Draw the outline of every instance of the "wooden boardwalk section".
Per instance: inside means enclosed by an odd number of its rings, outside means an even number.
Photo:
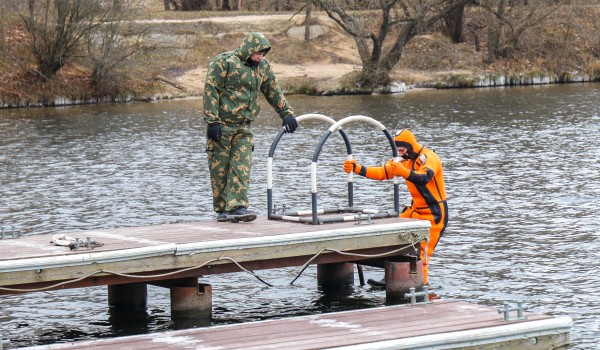
[[[100,242],[104,245],[93,249],[81,248],[71,251],[68,247],[55,245],[50,242],[52,235],[37,235],[0,239],[0,295],[26,292],[31,291],[168,280],[242,271],[242,269],[254,270],[303,265],[310,261],[315,264],[359,261],[368,256],[415,254],[415,246],[429,235],[429,222],[397,218],[377,219],[371,224],[358,224],[351,222],[321,225],[312,225],[281,221],[270,221],[263,217],[249,223],[219,223],[215,221],[206,221],[138,227],[105,229],[66,233],[72,237]]]
[[[334,263],[384,261],[402,256],[416,258],[419,242],[428,238],[430,224],[426,221],[396,218],[378,219],[368,225],[349,222],[320,225],[303,224],[284,221],[269,221],[263,216],[249,223],[220,223],[208,221],[139,227],[106,229],[67,233],[72,237],[100,242],[104,245],[91,249],[84,247],[74,250],[51,243],[52,235],[39,235],[0,239],[0,295],[103,285],[109,286],[109,305],[116,306],[122,301],[135,305],[135,299],[128,300],[128,293],[145,303],[145,284],[157,284],[171,289],[172,315],[184,310],[184,317],[210,317],[211,301],[210,285],[200,293],[197,277],[215,274],[314,264],[325,266],[351,265]],[[525,312],[526,320],[502,321],[497,308],[472,305],[464,302],[439,300],[432,303],[394,306],[232,325],[192,329],[119,338],[39,346],[30,349],[118,349],[122,350],[179,349],[321,349],[325,348],[348,349],[543,349],[554,348],[567,344],[572,321],[569,317],[553,317]],[[114,299],[111,305],[111,287]],[[130,292],[140,286],[141,290]]]
[[[289,318],[248,323],[159,333],[128,337],[32,347],[37,350],[64,349],[83,349],[100,350],[104,349],[135,350],[168,349],[179,350],[274,349],[298,350],[305,349],[421,349],[556,349],[569,343],[569,336],[572,320],[568,317],[552,317],[525,312],[526,320],[505,322],[500,320],[497,308],[470,304],[458,301],[435,301],[428,304],[402,305],[353,311]]]

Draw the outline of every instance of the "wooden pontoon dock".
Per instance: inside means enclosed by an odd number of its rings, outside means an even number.
[[[310,225],[286,221],[275,221],[261,217],[250,223],[218,223],[214,220],[140,227],[103,229],[67,233],[72,237],[99,244],[92,249],[81,244],[77,249],[51,244],[52,234],[13,237],[7,235],[0,240],[0,295],[107,285],[109,306],[115,308],[146,308],[148,283],[171,289],[171,317],[210,319],[212,307],[212,288],[207,284],[198,284],[198,278],[217,274],[295,266],[303,267],[316,263],[318,285],[324,289],[353,283],[355,264],[385,267],[387,298],[394,298],[408,286],[422,287],[422,267],[418,258],[419,244],[429,236],[429,222],[395,217],[364,222],[348,222],[320,225]],[[546,349],[568,343],[571,319],[567,317],[553,317],[528,313],[521,319],[502,321],[497,308],[473,305],[463,302],[438,300],[431,303],[393,306],[363,310],[169,332],[102,340],[42,346],[35,349],[275,349],[305,349],[328,348],[359,349],[413,349],[484,348],[490,344],[500,343],[511,345],[505,349]]]
[[[206,221],[138,227],[69,232],[69,236],[99,243],[103,245],[92,249],[84,247],[74,250],[50,243],[53,235],[34,235],[0,240],[0,295],[50,289],[74,288],[101,285],[113,285],[127,283],[147,283],[238,271],[266,269],[302,265],[310,262],[314,264],[326,264],[359,261],[374,257],[414,256],[420,242],[428,237],[429,223],[425,221],[396,218],[375,220],[370,224],[359,224],[352,222],[324,225],[309,225],[284,221],[270,221],[263,217],[249,223],[218,223],[214,221]]]
[[[212,288],[210,284],[198,283],[198,278],[209,279],[209,275],[245,271],[251,273],[256,270],[316,264],[318,285],[325,290],[354,283],[354,262],[387,264],[387,269],[417,287],[422,283],[422,267],[417,260],[420,242],[428,238],[430,225],[427,221],[393,218],[322,225],[310,225],[286,221],[275,221],[260,217],[249,223],[237,223],[206,221],[159,225],[144,227],[118,228],[67,233],[69,237],[97,243],[93,249],[82,245],[77,249],[51,244],[53,235],[35,235],[12,238],[6,237],[0,240],[0,295],[72,288],[108,285],[108,305],[114,309],[145,309],[147,304],[147,283],[170,289],[172,318],[209,320],[212,312]],[[403,293],[406,286],[403,282],[399,287],[390,283],[390,298]]]
[[[214,327],[157,333],[135,336],[34,347],[30,350],[72,349],[100,350],[104,349],[135,350],[169,349],[174,350],[207,349],[285,349],[289,350],[312,349],[344,349],[348,350],[371,349],[429,349],[557,349],[569,343],[569,334],[572,322],[569,317],[552,317],[524,312],[526,319],[506,322],[500,319],[496,308],[476,305],[458,301],[435,301],[427,304],[404,305],[280,319]]]

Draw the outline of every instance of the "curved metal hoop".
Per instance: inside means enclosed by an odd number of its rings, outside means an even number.
[[[331,134],[341,129],[342,126],[350,122],[360,121],[369,123],[373,125],[383,132],[387,139],[391,147],[394,160],[399,161],[398,154],[393,138],[385,126],[378,121],[370,117],[361,115],[354,115],[342,119],[333,124],[321,137],[313,156],[311,166],[311,186],[312,208],[312,223],[315,224],[319,223],[318,213],[319,214],[318,206],[316,180],[316,169],[318,158],[324,144]],[[394,181],[394,205],[395,215],[399,215],[399,187],[398,180],[395,176]],[[353,186],[353,174],[351,171],[348,177],[349,199],[349,207],[352,208]],[[353,159],[352,153],[348,152],[348,159]]]
[[[394,177],[394,211],[381,211],[372,209],[354,208],[353,203],[353,172],[348,174],[348,208],[318,209],[316,168],[319,156],[325,142],[333,132],[339,131],[345,143],[349,160],[353,158],[352,149],[346,133],[342,130],[342,126],[350,122],[359,121],[366,122],[375,126],[384,133],[390,144],[394,160],[399,160],[398,155],[393,138],[385,126],[371,117],[360,115],[349,116],[337,122],[330,117],[320,114],[305,114],[296,118],[298,122],[313,119],[320,120],[331,124],[330,128],[322,135],[313,156],[311,166],[311,193],[312,207],[310,211],[284,211],[275,215],[273,203],[273,157],[277,146],[286,130],[282,127],[273,141],[268,155],[267,166],[267,203],[268,219],[293,221],[297,222],[317,224],[361,220],[361,214],[368,214],[369,220],[375,218],[396,217],[399,213],[399,188],[398,179]],[[358,215],[344,215],[336,217],[319,218],[318,214],[329,214],[331,213],[357,213]],[[311,218],[301,217],[311,215]]]
[[[282,127],[276,136],[271,145],[268,156],[267,163],[267,211],[268,219],[274,218],[273,213],[273,193],[272,189],[273,185],[273,157],[278,144],[286,130]],[[330,117],[321,114],[311,113],[310,114],[306,114],[296,117],[296,120],[300,123],[307,120],[319,120],[335,126],[336,121]],[[345,132],[339,127],[335,130],[339,130],[340,134],[345,142],[347,153],[350,155],[352,151],[350,143]],[[352,206],[350,202],[348,206]],[[349,194],[349,200],[351,197]]]

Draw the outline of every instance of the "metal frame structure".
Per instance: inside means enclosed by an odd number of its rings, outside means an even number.
[[[312,158],[311,169],[311,210],[289,211],[284,211],[280,213],[275,213],[273,203],[273,157],[278,144],[285,131],[282,127],[273,141],[268,155],[267,166],[267,211],[269,220],[284,220],[303,223],[318,224],[351,221],[357,221],[361,222],[366,214],[368,223],[375,218],[395,217],[399,215],[399,180],[394,176],[394,211],[373,209],[354,208],[353,173],[348,174],[348,202],[346,207],[318,209],[317,178],[317,163],[322,148],[329,136],[338,131],[344,140],[349,160],[353,160],[352,148],[346,133],[342,130],[342,126],[350,122],[365,122],[373,125],[383,132],[390,144],[394,161],[399,161],[397,150],[393,138],[387,129],[378,121],[370,117],[361,115],[350,116],[337,121],[327,116],[320,114],[305,114],[296,118],[299,123],[308,120],[315,119],[332,124],[329,128],[321,137]],[[320,217],[319,214],[336,214],[350,213],[350,215]]]

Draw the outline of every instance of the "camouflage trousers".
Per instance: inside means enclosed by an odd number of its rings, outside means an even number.
[[[249,207],[248,192],[252,160],[253,142],[253,134],[249,123],[238,125],[222,125],[222,136],[219,142],[216,142],[207,138],[206,148],[211,182],[213,201],[213,207],[215,212],[230,211],[240,206]]]

